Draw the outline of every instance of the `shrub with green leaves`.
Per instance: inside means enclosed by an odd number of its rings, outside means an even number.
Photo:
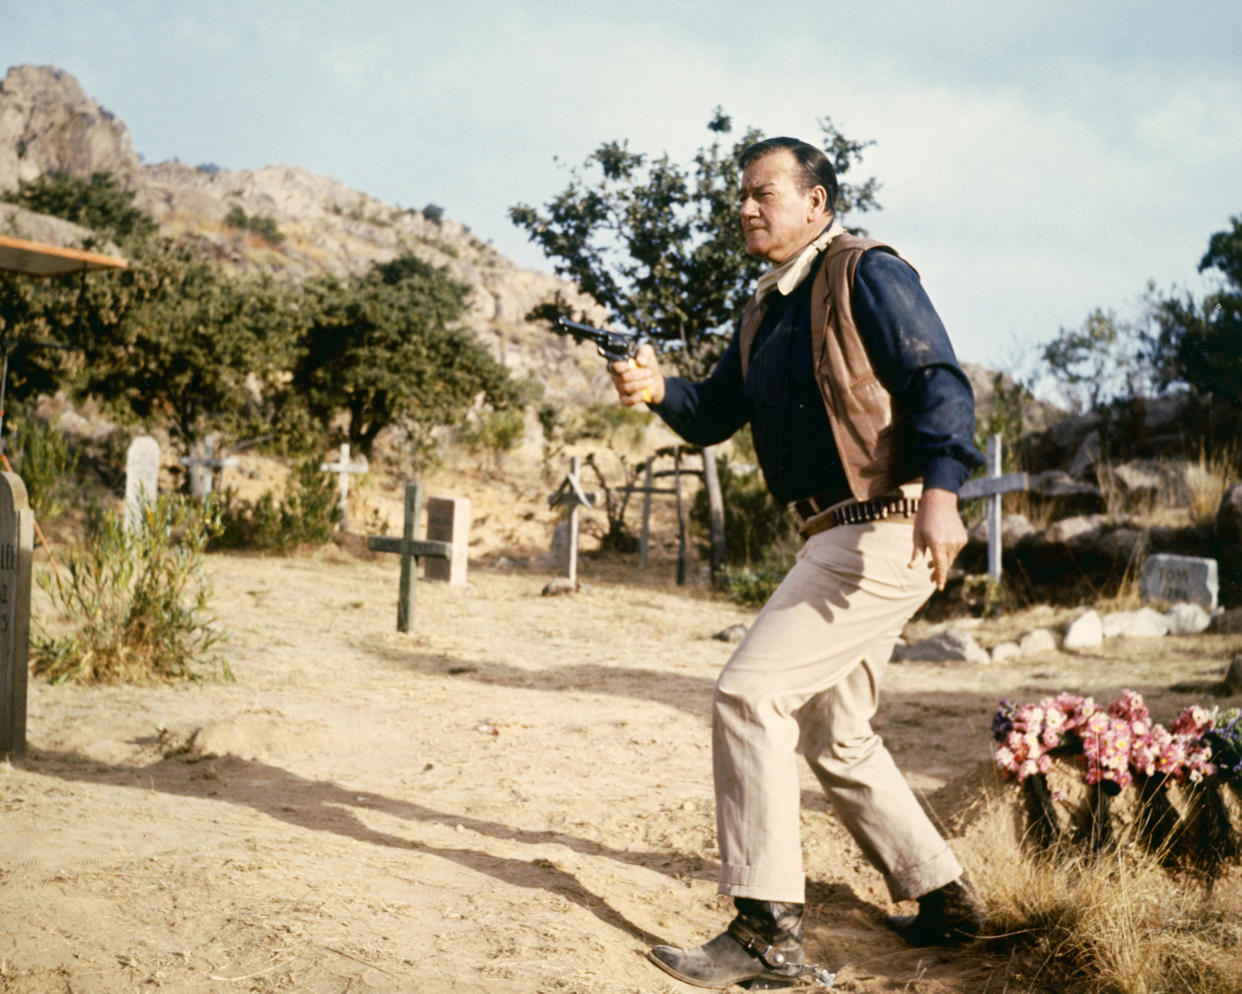
[[[216,671],[227,680],[233,675],[217,648],[224,636],[208,610],[210,591],[204,568],[207,541],[219,525],[215,514],[198,503],[179,496],[161,495],[147,503],[129,531],[118,514],[95,507],[90,513],[85,547],[65,558],[66,577],[56,570],[39,578],[70,630],[60,635],[33,635],[31,649],[32,672],[53,682],[132,683],[204,679],[205,672]]]
[[[278,504],[271,494],[265,494],[253,502],[239,501],[234,491],[226,491],[216,504],[220,525],[218,533],[211,543],[213,548],[264,550],[285,552],[301,547],[321,545],[331,540],[339,515],[336,486],[331,478],[319,470],[319,458],[302,461],[290,474],[285,491]]]
[[[38,418],[25,418],[18,425],[13,437],[14,465],[26,487],[29,505],[37,521],[48,521],[64,515],[73,505],[79,486],[76,476],[79,455],[69,444],[64,432]]]

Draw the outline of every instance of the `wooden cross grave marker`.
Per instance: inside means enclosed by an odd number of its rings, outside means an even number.
[[[987,452],[989,477],[983,479],[968,481],[960,488],[959,499],[988,498],[989,504],[987,515],[988,529],[988,574],[993,581],[1000,581],[1002,573],[1002,494],[1010,492],[1029,490],[1029,475],[1024,472],[1002,474],[1002,447],[1001,436],[993,435],[988,439]]]
[[[547,500],[550,507],[563,506],[568,507],[569,545],[567,560],[566,576],[575,590],[577,583],[579,512],[580,507],[592,508],[597,494],[583,491],[579,480],[580,458],[574,455],[571,459],[570,471],[558,488]]]
[[[203,455],[182,457],[179,461],[189,469],[191,493],[205,501],[213,488],[213,476],[214,470],[238,466],[238,459],[234,457],[217,458],[214,454],[215,434],[208,434],[204,442]]]
[[[350,443],[341,443],[337,462],[323,462],[319,468],[321,472],[329,472],[337,475],[338,483],[339,531],[348,532],[348,506],[349,478],[351,474],[363,474],[368,472],[369,466],[364,456],[361,462],[350,462]]]
[[[453,546],[451,542],[418,540],[415,536],[422,512],[423,500],[422,486],[414,481],[406,485],[404,508],[403,535],[399,538],[384,536],[368,536],[367,545],[370,550],[401,555],[397,624],[397,631],[408,633],[413,620],[416,576],[416,560],[421,557],[450,558],[453,553]]]

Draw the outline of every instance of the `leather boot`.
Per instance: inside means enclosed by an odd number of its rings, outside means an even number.
[[[684,982],[701,987],[719,989],[744,983],[751,989],[770,989],[793,986],[805,972],[802,951],[802,904],[735,898],[734,902],[738,913],[725,931],[703,945],[686,949],[658,945],[649,951],[648,958],[667,973]]]
[[[888,924],[912,946],[955,946],[970,941],[978,934],[983,924],[983,917],[970,889],[963,879],[959,879],[920,897],[918,915],[888,917]]]

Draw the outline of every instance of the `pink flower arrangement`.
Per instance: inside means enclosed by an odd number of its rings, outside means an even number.
[[[1088,784],[1110,782],[1121,788],[1132,783],[1135,777],[1161,776],[1183,781],[1198,782],[1216,772],[1211,760],[1212,750],[1202,739],[1214,726],[1214,714],[1196,706],[1188,707],[1169,728],[1153,722],[1141,695],[1127,689],[1103,710],[1090,698],[1065,693],[1023,706],[1002,700],[991,727],[998,743],[993,760],[1004,775],[1021,782],[1050,768],[1053,752],[1081,754]]]

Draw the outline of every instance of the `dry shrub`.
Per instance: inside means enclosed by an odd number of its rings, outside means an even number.
[[[1160,864],[1159,856],[1129,845],[1096,856],[1068,846],[1042,852],[1026,846],[1015,853],[1013,835],[996,831],[972,863],[972,877],[985,911],[993,944],[1011,949],[1011,979],[1029,985],[1022,989],[1070,994],[1159,994],[1163,992],[1194,992],[1198,994],[1233,994],[1242,989],[1242,874],[1235,870],[1209,889],[1193,878],[1173,876]]]
[[[84,547],[66,558],[67,578],[57,572],[43,577],[44,585],[69,630],[55,637],[41,633],[31,638],[31,672],[55,682],[130,682],[201,679],[203,665],[218,667],[226,679],[231,676],[228,666],[215,650],[223,635],[207,611],[210,590],[204,572],[206,544],[219,525],[214,513],[187,499],[162,495],[145,504],[132,529],[127,530],[114,512],[94,510]]]

